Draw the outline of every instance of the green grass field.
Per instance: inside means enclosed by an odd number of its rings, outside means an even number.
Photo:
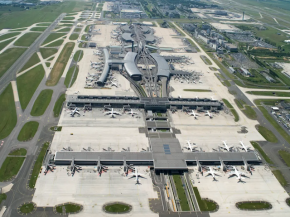
[[[20,34],[20,32],[14,32],[12,33],[8,33],[0,36],[0,41],[3,40],[13,37],[14,37]]]
[[[64,83],[65,85],[68,89],[73,73],[74,73],[74,76],[71,83],[71,87],[73,85],[78,75],[79,69],[79,68],[77,65],[72,67],[68,70]],[[73,72],[75,71],[75,73]]]
[[[43,45],[48,44],[48,43],[53,41],[66,35],[66,33],[51,33],[42,44]]]
[[[276,136],[268,129],[260,125],[258,125],[257,128],[258,131],[267,141],[275,143],[279,141],[278,140]]]
[[[1,42],[0,45],[0,51],[13,41],[15,39],[12,39],[8,40],[4,41],[6,42]]]
[[[46,30],[46,27],[34,27],[30,29],[32,30],[30,31],[41,31],[41,32]]]
[[[45,59],[57,53],[58,50],[55,48],[40,48],[40,52],[42,56],[43,59]]]
[[[233,107],[229,102],[228,100],[224,99],[222,99],[222,100],[226,106],[230,109],[233,109]]]
[[[25,10],[18,7],[5,6],[1,5],[1,9],[4,10],[5,14],[1,15],[0,24],[0,30],[4,28],[12,29],[16,28],[20,28],[29,26],[35,23],[44,22],[52,22],[62,13],[68,13],[75,12],[83,10],[91,10],[91,3],[85,2],[70,1],[66,1],[61,3],[43,6],[36,6],[35,9]],[[10,8],[11,12],[7,13]]]
[[[1,54],[0,55],[0,79],[4,74],[14,63],[26,50],[25,48],[11,48],[6,50]]]
[[[17,121],[17,117],[14,99],[13,92],[11,84],[9,84],[5,90],[4,90],[0,96],[0,139],[3,139],[7,137],[11,132],[16,125]]]
[[[267,202],[246,202],[248,203],[244,203],[238,204],[238,208],[242,209],[255,210],[263,209],[267,209],[271,207],[269,203]]]
[[[22,36],[16,41],[15,41],[14,45],[17,46],[23,46],[28,47],[39,37],[41,33],[27,33]]]
[[[124,204],[110,204],[112,205],[107,205],[105,208],[106,211],[109,212],[114,213],[118,213],[127,212],[130,208],[130,207]]]
[[[45,62],[45,65],[48,67],[50,67],[51,63],[49,62]]]
[[[7,195],[3,193],[1,194],[0,195],[0,203],[1,205],[2,201],[7,199]]]
[[[183,89],[183,91],[197,92],[213,92],[211,90],[205,89]]]
[[[26,108],[30,100],[33,95],[39,84],[43,78],[45,73],[42,65],[39,65],[18,77],[17,78],[17,85],[20,103],[23,110]]]
[[[287,186],[287,184],[288,184],[286,180],[282,174],[280,170],[273,170],[272,172],[275,176],[279,182],[283,187]]]
[[[77,205],[73,204],[68,204],[64,205],[65,207],[66,213],[70,213],[79,211],[81,207]],[[62,206],[57,206],[56,208],[56,212],[61,213],[62,213]]]
[[[176,188],[179,200],[182,211],[190,211],[189,205],[187,199],[184,188],[183,187],[180,175],[173,175],[173,178]]]
[[[46,84],[48,86],[55,86],[58,82],[62,74],[70,57],[75,44],[71,42],[68,42],[64,47],[57,60],[53,68],[50,73],[49,79],[47,79]]]
[[[47,27],[51,25],[51,23],[39,23],[35,26],[46,27]]]
[[[69,38],[69,40],[77,40],[79,36],[79,34],[73,33],[72,33]]]
[[[51,100],[52,94],[53,94],[53,90],[49,89],[44,89],[46,90],[42,90],[39,95],[35,101],[32,109],[30,114],[33,116],[39,116],[43,115],[47,108]]]
[[[68,32],[72,29],[70,28],[62,28],[57,31],[58,32]]]
[[[76,18],[74,17],[70,16],[72,17],[64,17],[63,20],[74,20]]]
[[[74,59],[75,62],[78,62],[82,59],[83,55],[83,51],[82,50],[78,50],[74,55],[73,59]]]
[[[234,100],[237,105],[244,114],[250,119],[255,120],[257,119],[257,115],[253,108],[245,103],[243,100],[239,99],[236,99]]]
[[[75,27],[74,32],[78,32],[76,33],[81,32],[82,28],[76,28]]]
[[[34,188],[35,186],[36,180],[37,182],[38,175],[39,175],[43,160],[45,156],[47,150],[49,146],[49,143],[47,142],[45,143],[44,143],[40,151],[36,161],[35,162],[31,176],[29,182],[29,186],[30,188]]]
[[[28,141],[32,139],[33,139],[34,136],[38,129],[39,123],[35,121],[32,121],[25,123],[20,132],[19,133],[18,138],[16,138],[20,141]]]
[[[269,96],[285,97],[290,97],[290,92],[281,92],[273,90],[274,91],[247,91],[246,93],[252,94],[254,95]]]
[[[62,39],[58,40],[45,46],[46,47],[57,47],[61,46],[64,41],[65,40]]]
[[[60,113],[63,103],[64,102],[66,98],[65,99],[65,94],[61,94],[63,95],[60,95],[54,106],[53,113],[54,113],[54,117],[58,117]]]
[[[216,204],[212,202],[207,200],[203,200],[201,197],[197,187],[193,187],[194,193],[196,198],[201,211],[212,211],[216,209]]]
[[[273,162],[269,157],[260,146],[257,142],[255,142],[251,141],[252,146],[259,152],[268,164],[274,164]]]
[[[0,181],[3,182],[10,179],[15,176],[16,176],[20,169],[25,159],[25,157],[6,157],[6,158],[2,165],[0,169]]]
[[[290,166],[290,153],[287,151],[281,150],[278,152],[281,157],[289,168]]]
[[[38,53],[34,53],[31,57],[26,63],[23,67],[18,73],[23,71],[27,69],[40,62],[40,60],[37,54]]]
[[[200,57],[206,65],[212,65],[212,62],[205,56],[200,56]]]
[[[27,214],[31,213],[34,209],[35,208],[33,203],[25,203],[27,204],[23,204],[20,208],[21,209],[19,209],[21,213]]]
[[[19,149],[14,150],[9,153],[9,155],[16,156],[25,156],[27,154],[27,150],[23,148],[19,148]]]

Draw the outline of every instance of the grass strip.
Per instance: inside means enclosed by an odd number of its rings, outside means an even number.
[[[267,128],[260,125],[258,125],[257,128],[258,131],[267,141],[275,143],[279,141],[278,140],[276,136],[268,129]]]
[[[25,159],[25,157],[6,157],[6,158],[2,165],[0,169],[0,182],[3,182],[9,180],[17,175]]]
[[[189,205],[187,199],[184,188],[182,184],[181,178],[180,175],[173,175],[173,178],[176,188],[179,200],[179,201],[182,211],[190,211]]]
[[[20,103],[23,110],[26,109],[27,106],[31,99],[33,95],[40,83],[43,78],[45,73],[42,65],[38,65],[17,78],[17,86],[19,97]]]
[[[79,67],[76,65],[72,67],[68,70],[64,83],[67,88],[69,88],[69,85],[72,78],[71,86],[70,87],[72,86],[77,78],[79,70]],[[72,79],[73,74],[74,72],[74,76]]]
[[[30,31],[45,31],[46,29],[46,27],[33,27],[33,29],[32,27]]]
[[[64,41],[65,40],[61,39],[59,40],[58,40],[45,46],[46,48],[51,47],[57,47],[61,46]]]
[[[290,166],[290,153],[289,152],[284,150],[281,150],[278,152],[281,157],[284,161],[289,168]]]
[[[38,53],[34,53],[31,57],[26,63],[20,71],[20,72],[25,70],[40,62],[40,60],[37,54]]]
[[[257,142],[255,142],[251,141],[252,146],[256,149],[268,164],[274,164],[272,160],[270,158],[264,151]]]
[[[288,184],[286,180],[282,174],[280,170],[273,170],[272,172],[275,176],[279,182],[283,187],[287,186],[287,184]]]
[[[54,48],[40,48],[40,52],[42,56],[43,59],[45,59],[57,53],[58,49]]]
[[[77,50],[73,58],[75,62],[78,62],[82,59],[83,55],[83,51],[82,50],[78,50],[78,52]]]
[[[16,156],[25,156],[27,154],[27,150],[24,148],[20,148],[15,150],[14,150],[9,153],[9,155]]]
[[[222,99],[222,100],[229,109],[233,115],[234,117],[234,121],[237,122],[239,121],[239,116],[235,109],[234,108],[229,102],[228,100],[224,99]]]
[[[35,121],[32,121],[25,123],[20,132],[17,139],[19,140],[17,141],[27,141],[32,140],[34,136],[38,129],[39,123]]]
[[[4,41],[6,42],[1,42],[0,45],[0,51],[3,49],[15,39],[11,39],[9,40]]]
[[[200,57],[206,65],[212,65],[212,63],[206,56],[202,55]]]
[[[183,91],[197,92],[213,92],[211,90],[203,89],[183,89]]]
[[[64,47],[57,60],[55,63],[53,68],[50,73],[49,77],[46,82],[46,85],[49,86],[55,86],[58,82],[66,66],[71,55],[73,48],[74,50],[75,43],[69,42],[64,46]]]
[[[216,209],[216,204],[212,202],[207,200],[203,200],[201,197],[197,187],[193,187],[194,193],[196,198],[199,205],[200,210],[203,211],[212,211]]]
[[[3,40],[14,37],[20,34],[20,32],[14,32],[12,33],[8,33],[0,36],[0,41]]]
[[[290,92],[283,92],[272,90],[274,91],[247,91],[246,93],[254,95],[266,96],[270,96],[285,97],[290,97]]]
[[[269,209],[271,206],[271,204],[267,202],[255,202],[257,201],[253,202],[249,201],[249,202],[240,203],[237,205],[239,209],[254,210]]]
[[[49,89],[44,89],[46,90],[42,90],[39,95],[35,101],[32,109],[30,114],[33,116],[39,116],[43,115],[47,108],[51,100],[52,94],[53,94],[53,90]]]
[[[49,146],[49,143],[47,142],[45,143],[44,143],[41,149],[37,159],[35,162],[31,176],[29,182],[29,186],[30,188],[34,188],[41,168],[44,157]]]
[[[14,45],[17,46],[24,46],[28,47],[39,37],[41,33],[27,33],[22,36],[16,41],[15,41]]]
[[[77,40],[79,36],[80,35],[76,33],[72,33],[69,38],[69,40]]]
[[[0,55],[0,79],[5,73],[14,63],[26,50],[26,48],[11,48],[6,50],[1,54]]]
[[[42,45],[48,44],[48,43],[53,41],[61,37],[66,35],[66,33],[51,33],[46,39],[43,43]]]
[[[229,109],[233,109],[234,108],[229,102],[227,99],[222,99],[222,100]]]
[[[68,213],[78,212],[81,208],[79,205],[74,204],[65,204],[64,206],[67,214]],[[58,213],[62,213],[62,209],[63,205],[59,206],[58,207],[57,205],[56,210]]]
[[[118,213],[127,212],[130,208],[130,207],[124,204],[112,204],[105,206],[105,210],[108,212],[113,213]]]
[[[10,83],[5,90],[4,90],[0,96],[0,139],[4,139],[5,138],[9,135],[16,125],[17,121],[17,117],[16,110],[13,93],[12,85]]]
[[[33,203],[26,203],[22,205],[19,210],[21,211],[19,212],[26,214],[31,213],[34,209],[35,207]]]
[[[63,103],[64,102],[66,98],[65,99],[65,94],[61,94],[63,95],[60,95],[54,106],[53,113],[54,111],[54,117],[58,117],[60,113]]]
[[[1,205],[2,201],[7,199],[7,195],[3,193],[1,194],[0,195],[0,203]]]

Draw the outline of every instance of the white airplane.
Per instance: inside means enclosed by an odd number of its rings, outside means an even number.
[[[246,152],[250,151],[250,147],[245,146],[243,142],[241,140],[240,143],[241,147],[242,145],[241,149],[242,149]]]
[[[105,112],[104,115],[111,115],[111,118],[115,118],[115,115],[122,115],[120,113],[113,110],[113,107],[112,110],[108,112]]]
[[[102,67],[101,65],[91,65],[91,68],[98,69]]]
[[[198,147],[193,147],[193,144],[189,142],[191,141],[189,139],[187,142],[187,146],[185,146],[186,148],[192,152],[196,150],[195,149]]]
[[[214,181],[216,181],[215,176],[215,175],[219,175],[219,173],[213,170],[212,167],[209,167],[209,171],[206,172],[208,177],[210,174],[212,176]]]
[[[100,65],[102,63],[100,62],[94,62],[90,61],[91,63],[91,65]]]
[[[118,87],[118,84],[114,82],[111,82],[111,87],[114,87],[112,86]]]
[[[234,171],[232,171],[229,173],[229,177],[227,178],[232,178],[230,177],[236,176],[239,181],[239,182],[243,180],[241,179],[245,179],[245,178],[241,176],[245,176],[245,173],[238,171],[234,165],[233,167]]]
[[[101,30],[99,29],[95,30],[93,30],[93,32],[97,32]]]
[[[81,115],[78,110],[78,108],[75,108],[74,110],[70,112],[70,116],[74,117],[75,114]]]
[[[134,115],[139,113],[135,112],[131,109],[129,112],[126,113],[129,114],[133,116]]]
[[[78,43],[86,42],[84,40],[77,40]]]
[[[226,142],[227,141],[222,141],[224,146],[225,147],[221,147],[224,149],[228,151],[229,152],[231,152],[233,148],[233,146],[231,147],[228,146]]]
[[[210,116],[208,117],[213,118],[212,114],[208,111],[207,111],[205,115],[206,116]]]
[[[198,114],[195,113],[193,109],[190,113],[187,113],[191,116],[194,116],[195,119],[197,119]]]
[[[140,173],[138,173],[137,167],[132,175],[129,179],[133,178],[134,176],[136,179],[136,184],[140,184],[139,181],[139,177],[145,178],[143,177],[144,175]]]
[[[96,55],[100,55],[102,53],[98,51],[93,51],[93,54]]]

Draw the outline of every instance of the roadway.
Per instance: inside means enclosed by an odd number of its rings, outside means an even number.
[[[0,85],[1,89],[0,90],[0,94],[4,91],[7,86],[11,81],[16,80],[16,75],[18,71],[22,68],[35,52],[37,52],[40,46],[56,26],[61,19],[65,16],[65,13],[63,13],[41,34],[25,52],[18,58],[15,62],[6,72],[0,79]]]

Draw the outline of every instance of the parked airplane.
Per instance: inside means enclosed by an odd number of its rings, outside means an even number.
[[[97,167],[97,171],[99,174],[100,177],[103,172],[107,172],[108,168],[109,167],[104,166],[100,163],[100,159],[99,157]]]
[[[194,152],[197,147],[193,147],[193,143],[190,143],[190,140],[187,141],[187,146],[185,146],[186,148],[192,152]]]
[[[237,182],[243,182],[242,179],[246,179],[242,176],[247,176],[242,172],[238,171],[234,165],[233,167],[234,171],[232,171],[229,173],[229,177],[227,178],[230,178],[234,176],[236,176],[236,177],[239,181]]]
[[[139,177],[145,178],[144,177],[144,175],[140,173],[139,174],[137,169],[138,168],[136,168],[132,175],[129,179],[134,178],[135,176],[136,180],[136,184],[140,184],[139,181]]]
[[[105,112],[104,115],[111,115],[111,118],[115,118],[115,115],[122,115],[118,112],[113,110],[113,107],[112,110],[108,112]]]
[[[78,43],[86,42],[84,40],[77,40]]]
[[[231,147],[228,146],[226,142],[227,141],[222,141],[224,146],[225,147],[220,147],[229,152],[231,152],[233,148],[233,146]]]
[[[48,172],[49,171],[53,172],[55,168],[55,165],[51,164],[46,164],[45,167],[44,175],[45,173],[45,176]]]
[[[253,167],[250,163],[249,165],[248,163],[244,158],[243,156],[244,167],[245,166],[247,171],[251,173],[252,176],[252,170],[254,170],[254,165]]]
[[[210,116],[208,117],[213,118],[212,114],[208,111],[207,111],[205,115],[206,116]]]
[[[191,110],[191,112],[187,114],[191,115],[189,116],[194,116],[195,119],[197,119],[198,114],[195,113],[194,110]]]
[[[241,141],[240,140],[240,144],[242,147],[240,148],[246,152],[250,151],[250,147],[245,146],[243,142]]]
[[[111,82],[111,87],[115,86],[116,87],[118,88],[118,84],[115,82]]]
[[[202,166],[197,158],[196,157],[196,161],[198,169],[199,172],[203,173],[203,169],[207,169],[209,167],[205,166]]]
[[[70,116],[74,117],[75,114],[81,115],[78,110],[78,108],[75,108],[74,110],[70,112]]]
[[[93,54],[96,55],[100,55],[102,53],[98,51],[93,51]]]
[[[74,162],[74,158],[72,158],[72,160],[69,170],[70,168],[71,174],[73,177],[76,171],[79,172],[80,169],[81,171],[81,167],[75,164]]]
[[[90,61],[91,63],[91,65],[100,65],[102,63],[100,62],[94,62]]]
[[[219,175],[219,173],[213,170],[212,167],[209,167],[209,171],[205,172],[208,174],[205,176],[210,176],[210,174],[213,178],[213,181],[217,181],[215,177],[217,175]]]
[[[128,112],[126,113],[131,115],[132,115],[132,116],[136,114],[137,116],[138,113],[133,111],[132,109]]]

